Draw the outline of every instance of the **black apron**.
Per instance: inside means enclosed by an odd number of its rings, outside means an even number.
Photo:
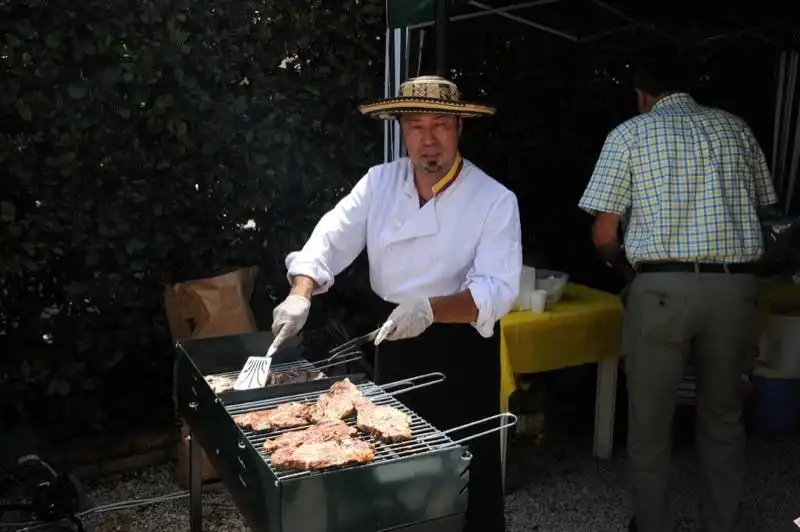
[[[419,337],[403,340],[382,342],[373,356],[378,385],[433,372],[442,372],[446,377],[445,381],[402,395],[399,400],[439,430],[445,430],[500,413],[500,328],[498,323],[491,338],[485,339],[469,324],[433,324]],[[505,532],[505,526],[499,431],[470,441],[465,444],[473,455],[470,467],[468,507],[465,532]],[[374,302],[369,310],[377,321],[384,321],[396,306],[373,295]],[[450,436],[457,439],[487,430],[491,427],[490,422],[456,432]]]

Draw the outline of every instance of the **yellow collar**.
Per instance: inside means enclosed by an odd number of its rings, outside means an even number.
[[[463,164],[463,160],[459,152],[457,154],[452,166],[445,176],[435,183],[432,188],[434,196],[437,195],[449,186],[450,186],[459,174]]]

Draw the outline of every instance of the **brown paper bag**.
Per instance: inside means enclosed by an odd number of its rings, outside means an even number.
[[[253,266],[238,269],[215,277],[188,281],[167,286],[164,295],[164,305],[172,339],[201,338],[255,332],[259,331],[249,302],[253,293],[258,267]],[[177,450],[177,479],[179,484],[186,489],[189,485],[189,473],[190,459],[188,435],[190,428],[180,419],[180,437]],[[218,479],[218,475],[203,451],[202,456],[201,478],[204,482]]]
[[[189,281],[168,286],[165,291],[165,310],[173,340],[188,338],[201,338],[254,332],[258,330],[249,302],[253,293],[255,280],[259,269],[255,266],[235,270],[216,277]]]

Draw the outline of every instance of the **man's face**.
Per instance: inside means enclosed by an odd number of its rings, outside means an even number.
[[[416,172],[434,176],[447,172],[454,162],[458,147],[462,124],[458,117],[451,115],[443,115],[419,113],[402,115],[400,119],[402,133],[409,156]]]

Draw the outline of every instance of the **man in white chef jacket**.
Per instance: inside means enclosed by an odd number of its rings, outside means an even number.
[[[493,115],[493,107],[463,102],[454,83],[435,75],[411,79],[401,85],[399,96],[360,106],[361,113],[374,118],[399,120],[409,157],[371,167],[346,197],[322,217],[302,250],[288,254],[286,262],[291,289],[287,298],[273,310],[273,333],[286,337],[299,333],[306,321],[313,297],[329,290],[338,274],[351,264],[366,247],[375,301],[364,311],[387,317],[375,342],[380,345],[379,374],[383,383],[436,371],[446,374],[445,382],[403,395],[403,402],[441,431],[499,413],[500,402],[499,320],[511,310],[518,293],[522,262],[519,212],[516,195],[459,155],[458,146],[464,119]],[[499,434],[495,433],[468,442],[473,455],[470,467],[469,502],[465,531],[499,532],[504,530]],[[471,430],[473,434],[487,429],[489,425]]]

